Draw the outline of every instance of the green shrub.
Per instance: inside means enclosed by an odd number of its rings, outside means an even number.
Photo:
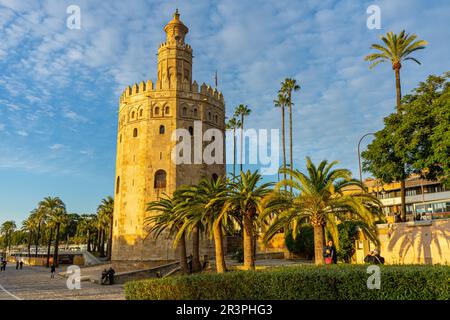
[[[295,239],[294,238],[291,230],[287,231],[285,238],[285,242],[286,246],[289,251],[307,259],[312,260],[314,257],[314,231],[312,226],[302,226],[299,231]]]
[[[202,274],[136,281],[126,283],[125,288],[126,298],[132,300],[218,300],[226,299],[241,300],[285,300],[381,300],[450,300],[450,267],[446,266],[409,265],[381,266],[381,290],[367,288],[367,280],[369,276],[364,265],[334,265],[332,266],[304,266],[276,268],[259,271],[240,271],[221,274]]]
[[[358,238],[358,223],[351,221],[344,221],[338,225],[338,229],[339,243],[340,247],[337,253],[338,259],[346,263],[350,263],[351,259],[354,254],[356,250],[356,241]]]

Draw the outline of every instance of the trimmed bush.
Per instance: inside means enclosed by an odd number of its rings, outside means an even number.
[[[312,226],[302,226],[299,230],[294,240],[294,238],[291,230],[286,231],[285,242],[286,246],[289,251],[307,259],[310,260],[314,259],[314,232]]]
[[[313,266],[303,266],[276,268],[259,271],[239,271],[222,274],[199,274],[129,282],[125,284],[125,290],[126,298],[130,300],[270,300],[399,300],[450,300],[450,266],[407,265],[381,266],[381,290],[367,288],[367,280],[370,275],[367,271],[367,266],[361,265],[335,265],[321,267]]]

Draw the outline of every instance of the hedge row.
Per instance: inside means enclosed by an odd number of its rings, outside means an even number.
[[[443,266],[409,265],[381,266],[381,289],[367,289],[367,280],[370,275],[367,271],[367,266],[361,265],[337,265],[320,267],[312,266],[306,266],[275,268],[261,271],[239,271],[222,274],[201,274],[135,281],[125,283],[125,294],[127,299],[132,300],[271,300],[399,300],[450,300],[450,266]]]

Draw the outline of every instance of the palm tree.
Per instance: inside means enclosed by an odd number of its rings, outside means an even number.
[[[278,94],[278,99],[273,101],[275,102],[274,103],[275,107],[279,107],[281,108],[282,120],[282,146],[283,164],[283,168],[286,168],[286,155],[285,134],[285,107],[287,103],[287,99],[284,93],[280,92]],[[284,179],[286,179],[286,175],[284,172]]]
[[[46,218],[46,212],[40,207],[37,208],[31,211],[31,216],[30,216],[37,230],[36,232],[35,245],[35,257],[39,256],[38,255],[38,252],[39,242],[41,235],[41,231],[42,225]]]
[[[227,212],[222,211],[227,194],[227,185],[223,177],[216,179],[204,177],[197,185],[180,189],[181,197],[190,200],[182,202],[185,204],[181,213],[184,222],[182,227],[177,234],[181,235],[189,231],[189,229],[199,224],[204,225],[208,233],[214,237],[215,249],[216,269],[218,273],[222,273],[226,271],[225,256],[223,241],[224,227],[228,222],[228,217]]]
[[[280,90],[284,95],[286,98],[287,105],[289,110],[289,120],[290,142],[290,168],[293,168],[293,139],[292,116],[292,104],[293,106],[292,97],[292,93],[300,90],[300,86],[297,83],[295,79],[291,78],[286,78],[282,84],[281,90]],[[290,190],[292,194],[292,186]],[[284,167],[286,168],[286,164]]]
[[[243,230],[244,267],[247,270],[255,270],[255,247],[256,241],[254,233],[254,229],[257,218],[262,212],[261,204],[263,199],[271,190],[272,183],[261,183],[262,176],[256,171],[252,173],[249,171],[245,172],[241,171],[239,179],[235,182],[231,182],[230,187],[223,211],[235,215],[235,218],[239,224],[242,222]]]
[[[315,263],[319,265],[323,264],[324,228],[328,230],[337,245],[339,244],[337,222],[353,219],[361,222],[360,226],[374,243],[378,243],[375,221],[377,216],[381,215],[381,204],[377,198],[368,193],[360,181],[351,179],[351,171],[344,169],[332,169],[337,163],[336,161],[329,163],[325,160],[316,167],[307,156],[307,175],[296,169],[285,169],[294,180],[286,180],[278,183],[274,192],[264,200],[264,213],[260,218],[264,220],[275,217],[264,236],[264,241],[268,242],[279,230],[292,230],[294,236],[303,224],[308,223],[314,227],[314,241]],[[296,191],[292,194],[281,191],[280,187],[288,183]],[[343,191],[355,188],[360,191],[345,192]]]
[[[237,119],[235,118],[237,117],[233,117],[227,122],[226,127],[227,129],[232,130],[233,134],[233,180],[235,176],[236,152],[236,129],[241,127],[241,121]]]
[[[47,226],[49,229],[49,234],[47,252],[47,261],[46,266],[49,267],[50,251],[51,244],[53,235],[53,230],[55,226],[54,222],[51,217],[56,214],[57,211],[61,210],[65,210],[65,205],[63,201],[58,197],[49,197],[51,196],[45,198],[39,203],[38,207],[45,212],[45,216],[47,217]]]
[[[251,109],[249,109],[247,105],[240,104],[236,109],[235,111],[235,115],[236,117],[240,117],[241,130],[241,134],[240,159],[240,171],[244,170],[243,169],[243,146],[244,140],[243,142],[244,130],[244,120],[246,116],[250,115],[251,111]]]
[[[147,217],[144,221],[148,231],[148,235],[152,235],[156,239],[165,232],[169,237],[177,235],[178,231],[182,226],[182,222],[179,218],[180,203],[180,199],[175,196],[171,197],[164,193],[160,199],[147,204],[147,211],[154,211],[158,214]],[[181,272],[185,274],[189,273],[186,252],[186,244],[185,233],[175,239],[174,246],[179,245],[180,262]]]
[[[68,222],[68,216],[66,212],[65,208],[58,208],[50,217],[55,227],[55,240],[54,249],[53,264],[56,266],[58,266],[59,240],[60,234],[61,225],[62,226]]]
[[[392,33],[394,32],[389,32],[384,36],[380,37],[384,44],[372,44],[371,48],[379,51],[380,52],[370,54],[365,57],[365,61],[373,62],[372,63],[369,68],[371,69],[380,63],[390,61],[395,74],[396,84],[396,108],[398,113],[400,112],[401,104],[401,93],[400,70],[402,66],[402,61],[411,60],[420,65],[422,63],[409,55],[418,50],[424,49],[428,42],[424,40],[417,40],[417,34],[407,34],[404,29],[399,35]],[[405,177],[401,181],[401,219],[406,222],[405,184]]]
[[[111,196],[107,196],[109,197],[104,198],[101,203],[98,207],[98,211],[101,212],[104,218],[104,222],[106,222],[108,230],[107,251],[106,255],[108,260],[110,260],[112,251],[113,221],[114,204],[114,200]]]
[[[83,236],[86,237],[87,251],[90,252],[91,250],[91,244],[92,230],[94,229],[92,221],[94,220],[93,217],[95,215],[83,214],[85,215],[81,215],[81,218],[79,223],[77,227],[77,232],[79,236]]]
[[[11,249],[11,238],[13,233],[16,229],[16,225],[14,221],[10,220],[11,221],[6,221],[1,225],[0,232],[4,239],[4,245],[5,251],[7,248],[10,253]]]
[[[27,233],[28,233],[27,248],[28,254],[28,258],[31,258],[31,244],[33,235],[33,231],[35,230],[36,225],[32,215],[30,215],[27,219],[22,222],[22,230]]]

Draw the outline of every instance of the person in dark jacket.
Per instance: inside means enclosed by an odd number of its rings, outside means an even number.
[[[56,269],[56,268],[55,264],[52,264],[51,268],[50,272],[51,270],[51,278],[53,279],[55,275]]]
[[[364,261],[365,263],[374,264],[384,264],[385,260],[380,254],[378,249],[374,249],[374,250],[370,252],[370,254],[365,257]]]
[[[114,278],[115,270],[111,267],[110,267],[107,272],[109,281],[109,284],[112,285],[114,284]]]
[[[336,264],[337,262],[337,252],[332,240],[329,240],[327,245],[324,249],[323,251],[323,255],[326,264]]]

